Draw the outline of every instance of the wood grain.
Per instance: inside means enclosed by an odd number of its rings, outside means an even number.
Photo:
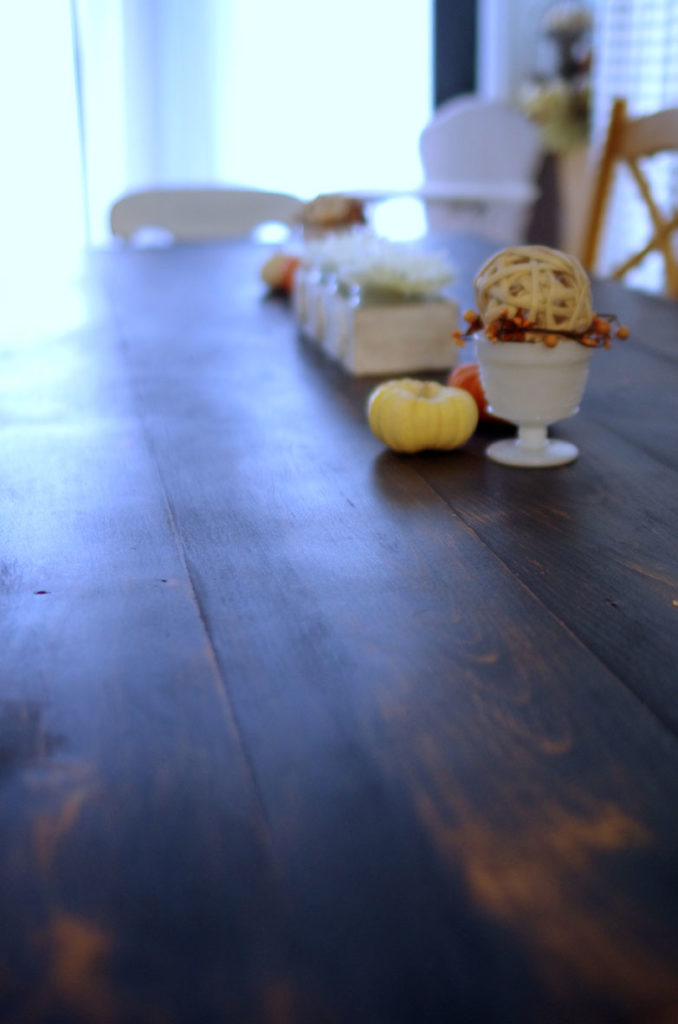
[[[484,428],[462,452],[405,457],[386,452],[366,427],[363,401],[374,382],[351,379],[297,337],[288,307],[265,296],[256,277],[262,251],[236,244],[100,255],[85,293],[100,298],[82,328],[3,350],[13,371],[0,447],[4,646],[0,701],[0,1018],[9,1022],[375,1022],[443,1021],[667,1024],[678,1015],[675,791],[678,784],[678,745],[671,691],[675,661],[675,454],[669,425],[675,369],[667,307],[601,287],[601,295],[651,327],[616,352],[597,353],[582,412],[554,429],[580,444],[579,462],[562,470],[523,474],[488,463],[482,449],[503,427]],[[459,303],[484,245],[468,240],[456,251]],[[30,364],[41,366],[35,390],[28,386]]]
[[[188,1019],[219,1004],[225,1013],[244,1018],[253,981],[242,953],[252,943],[262,951],[256,978],[274,983],[282,971],[275,939],[278,901],[261,809],[157,475],[137,420],[131,415],[124,378],[105,332],[51,340],[14,356],[16,379],[28,379],[32,362],[41,363],[41,389],[29,390],[20,409],[15,389],[13,418],[2,427],[3,638],[0,715],[0,874],[3,879],[0,948],[0,1017],[7,1022]],[[110,388],[98,393],[95,350],[100,371],[111,367]],[[226,963],[222,951],[231,944],[233,954]],[[215,893],[223,910],[214,914]],[[48,366],[55,371],[50,391]]]

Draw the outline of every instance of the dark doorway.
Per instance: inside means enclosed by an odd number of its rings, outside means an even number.
[[[434,0],[434,103],[435,107],[454,96],[475,91],[476,83],[476,37],[477,27],[476,0]]]

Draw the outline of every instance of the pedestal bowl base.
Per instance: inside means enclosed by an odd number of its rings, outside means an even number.
[[[577,446],[564,440],[548,439],[540,447],[528,447],[521,443],[519,438],[496,441],[486,448],[486,455],[492,460],[505,465],[518,467],[545,468],[568,464],[576,459],[579,453]]]

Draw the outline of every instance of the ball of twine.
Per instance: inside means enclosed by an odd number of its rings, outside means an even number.
[[[586,273],[577,259],[558,250],[546,246],[529,245],[506,248],[497,253],[482,266],[474,278],[474,287],[477,310],[484,324],[488,325],[503,315],[513,317],[520,311],[537,326],[554,332],[565,331],[583,332],[590,326],[593,314],[590,284]],[[531,338],[528,333],[525,340],[540,340],[536,335]]]

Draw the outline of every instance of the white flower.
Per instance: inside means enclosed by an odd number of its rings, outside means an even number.
[[[404,296],[423,297],[434,295],[454,280],[454,272],[445,255],[430,252],[405,244],[390,243],[382,247],[381,251],[370,254],[368,258],[357,261],[343,270],[340,275],[346,283],[355,284],[363,288],[372,288],[394,292]]]
[[[310,240],[305,243],[303,258],[305,263],[319,268],[326,271],[336,271],[339,267],[364,259],[372,253],[381,242],[371,231],[364,228],[357,227],[347,231],[332,232],[314,240]]]
[[[397,242],[382,238],[365,229],[356,229],[352,231],[331,234],[321,239],[307,242],[304,257],[305,262],[326,272],[336,272],[345,284],[391,291],[405,296],[422,297],[436,294],[455,278],[454,270],[444,254],[429,251],[414,243]]]

